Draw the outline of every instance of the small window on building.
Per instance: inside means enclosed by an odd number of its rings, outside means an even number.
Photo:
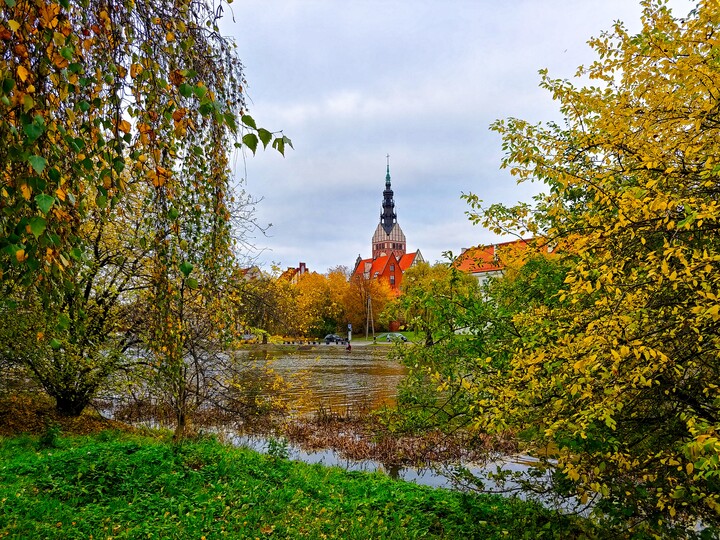
[[[395,277],[396,276],[392,275],[390,277],[390,284],[393,285],[395,284]]]
[[[390,271],[393,272],[394,272],[395,268],[394,264],[391,264],[390,267]]]

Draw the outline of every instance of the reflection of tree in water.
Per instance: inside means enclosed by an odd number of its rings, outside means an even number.
[[[405,374],[405,367],[388,357],[386,348],[356,346],[350,354],[342,347],[322,344],[306,350],[299,350],[295,347],[268,349],[247,349],[242,351],[248,362],[267,362],[287,382],[285,397],[289,411],[298,414],[315,414],[321,407],[343,416],[348,408],[370,409],[394,403],[397,385]]]

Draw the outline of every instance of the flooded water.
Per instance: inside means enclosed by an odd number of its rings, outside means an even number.
[[[342,346],[325,344],[303,347],[271,348],[249,347],[239,352],[240,358],[260,366],[269,362],[272,369],[293,385],[285,394],[292,410],[298,413],[316,413],[321,409],[342,414],[345,410],[365,410],[394,404],[397,393],[397,386],[407,372],[406,368],[391,357],[392,348],[388,346],[354,346],[350,353]],[[329,466],[338,466],[349,470],[382,471],[394,478],[430,486],[457,489],[469,489],[456,475],[458,464],[449,463],[443,464],[438,463],[425,467],[407,467],[389,466],[371,459],[359,460],[347,459],[334,449],[306,450],[288,443],[287,448],[289,459]],[[491,493],[517,494],[518,484],[510,480],[499,486],[493,479],[492,473],[499,472],[524,474],[540,465],[537,459],[526,455],[513,456],[498,456],[496,460],[485,464],[464,463],[463,469],[483,482],[485,491]],[[225,436],[235,444],[248,447],[261,452],[269,452],[269,443],[265,436],[226,432]],[[568,510],[572,504],[543,500],[549,506]],[[550,470],[541,469],[549,478]]]
[[[406,373],[406,368],[397,361],[388,357],[392,347],[383,345],[354,346],[350,353],[342,345],[321,345],[300,347],[294,346],[272,348],[250,347],[237,352],[238,357],[261,366],[269,361],[272,369],[290,383],[290,387],[284,395],[292,411],[300,413],[315,412],[321,409],[341,413],[349,409],[358,410],[371,409],[395,403],[397,385]]]
[[[392,478],[437,488],[455,489],[465,491],[477,491],[526,498],[518,483],[509,477],[500,483],[495,482],[497,474],[526,476],[531,471],[536,482],[550,482],[552,470],[535,458],[527,455],[499,456],[494,460],[484,464],[468,463],[436,463],[421,467],[387,465],[371,459],[357,460],[348,459],[332,449],[306,450],[291,444],[286,444],[287,456],[290,460],[301,461],[305,463],[339,467],[349,471],[360,471],[367,472],[382,471]],[[239,435],[228,431],[225,436],[235,445],[249,448],[262,453],[270,453],[270,443],[267,437],[255,435]],[[575,498],[554,498],[549,494],[533,498],[548,507],[567,512],[578,512],[579,506]],[[467,482],[468,474],[483,485],[481,489],[477,483]],[[465,472],[458,476],[459,467]]]

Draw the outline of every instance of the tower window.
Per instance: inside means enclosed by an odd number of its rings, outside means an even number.
[[[393,272],[394,272],[395,268],[395,266],[396,265],[392,264],[390,266],[390,271]]]

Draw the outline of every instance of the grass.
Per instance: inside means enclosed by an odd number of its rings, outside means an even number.
[[[339,469],[293,462],[227,446],[213,440],[196,440],[175,447],[164,439],[116,431],[106,431],[91,435],[65,436],[51,430],[43,436],[22,435],[0,438],[0,538],[96,539],[183,538],[343,538],[354,539],[379,538],[580,538],[585,521],[557,514],[535,505],[495,496],[477,496],[394,481],[381,474],[349,472]]]

